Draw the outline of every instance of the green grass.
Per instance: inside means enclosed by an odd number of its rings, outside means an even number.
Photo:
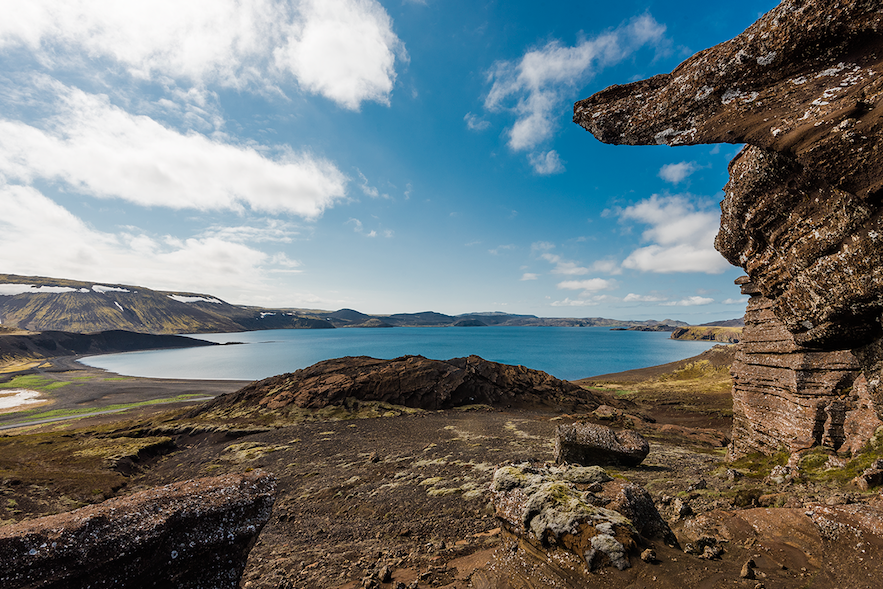
[[[122,410],[151,405],[186,401],[190,399],[205,396],[198,394],[184,394],[173,397],[125,404],[114,404],[105,406],[89,408],[69,409],[62,409],[38,412],[21,412],[25,421],[33,421],[58,417],[74,416],[99,412],[106,411]]]
[[[15,389],[19,388],[30,389],[41,391],[48,391],[60,388],[72,383],[57,381],[38,375],[21,375],[15,377],[8,382],[4,383],[0,383],[0,389]]]

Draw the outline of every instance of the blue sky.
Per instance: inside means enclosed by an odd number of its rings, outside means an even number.
[[[603,145],[571,121],[573,103],[605,87],[668,72],[692,53],[736,36],[776,3],[768,0],[727,3],[622,0],[618,2],[464,2],[456,0],[216,0],[129,2],[106,0],[33,0],[7,6],[0,36],[0,272],[141,285],[149,288],[212,293],[232,303],[330,309],[349,307],[369,313],[502,311],[546,316],[681,319],[696,323],[742,316],[745,301],[732,281],[741,274],[712,249],[728,165],[739,146],[637,147]]]

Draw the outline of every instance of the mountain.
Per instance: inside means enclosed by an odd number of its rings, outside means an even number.
[[[158,291],[136,286],[0,274],[0,322],[5,326],[34,331],[59,331],[85,333],[113,330],[160,334],[225,332],[285,328],[331,328],[326,321],[283,310],[231,305],[213,296],[195,293]]]
[[[59,331],[85,333],[114,330],[159,334],[230,332],[275,329],[379,327],[514,326],[616,327],[654,328],[661,325],[684,327],[688,323],[667,319],[660,321],[633,321],[602,318],[547,318],[498,312],[469,313],[453,316],[431,311],[385,315],[370,315],[351,309],[333,311],[293,308],[269,308],[228,304],[214,295],[175,291],[159,291],[137,286],[18,275],[0,274],[0,330],[7,328],[35,331]]]

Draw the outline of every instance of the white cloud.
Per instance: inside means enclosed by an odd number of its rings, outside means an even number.
[[[750,297],[740,297],[738,298],[728,298],[723,301],[722,300],[722,304],[731,305],[745,305],[748,301]]]
[[[501,245],[487,251],[493,255],[498,255],[505,251],[513,250],[517,247],[513,244],[507,244],[505,245]]]
[[[590,278],[592,279],[581,280],[565,281],[558,283],[557,288],[571,290],[582,290],[584,293],[595,292],[603,290],[608,290],[616,287],[616,282],[611,280],[596,278]]]
[[[548,251],[555,248],[554,243],[541,241],[542,242],[535,242],[531,244],[531,250],[535,252],[540,251]]]
[[[633,293],[629,293],[624,297],[623,302],[657,302],[666,301],[668,298],[653,294],[647,295],[640,295]]]
[[[622,269],[620,263],[612,259],[606,260],[599,260],[593,263],[590,269],[595,272],[601,272],[613,275],[618,275],[622,274]]]
[[[563,172],[565,169],[558,154],[554,149],[545,153],[533,153],[528,156],[529,161],[537,174],[544,175],[550,175]]]
[[[377,198],[382,197],[388,199],[392,198],[387,194],[381,194],[378,188],[369,185],[368,181],[364,174],[359,171],[358,170],[358,174],[360,178],[360,188],[365,195],[373,198]]]
[[[598,295],[588,298],[571,299],[568,297],[561,301],[553,301],[549,306],[558,307],[571,307],[594,306],[598,305],[608,300],[610,297],[603,295]]]
[[[267,286],[266,273],[276,269],[272,256],[247,245],[209,236],[185,237],[147,235],[131,227],[117,233],[97,231],[32,187],[0,184],[0,251],[16,253],[4,257],[4,271],[11,273],[66,277],[110,283],[136,284],[156,289],[206,291],[216,293],[226,298],[244,296],[249,298],[264,296]]]
[[[669,183],[677,184],[683,181],[694,172],[700,168],[695,162],[682,162],[674,164],[665,164],[659,171],[658,176]]]
[[[30,0],[5,11],[0,24],[0,49],[19,46],[31,51],[46,68],[90,68],[97,64],[101,71],[115,65],[136,78],[164,83],[172,80],[198,86],[217,83],[226,87],[267,89],[293,76],[302,89],[324,96],[349,109],[357,110],[366,99],[387,105],[396,78],[395,60],[408,60],[403,45],[393,31],[390,16],[376,0],[249,0],[198,0],[190,1],[162,0],[117,2],[113,0]]]
[[[286,46],[274,49],[277,66],[292,72],[302,86],[312,92],[321,94],[350,109],[357,110],[362,101],[369,99],[387,105],[395,80],[395,59],[408,60],[404,46],[392,30],[392,21],[385,9],[375,0],[301,0],[299,9],[303,19],[289,25]]]
[[[517,116],[517,120],[508,131],[510,149],[518,151],[531,149],[551,137],[564,102],[572,102],[571,92],[585,85],[599,70],[617,63],[645,45],[659,45],[664,42],[665,27],[656,22],[651,15],[645,14],[614,30],[581,42],[569,48],[556,41],[551,41],[541,48],[528,51],[519,61],[497,62],[487,78],[494,83],[485,100],[485,107],[491,110],[510,108]]]
[[[523,281],[528,281],[537,280],[538,278],[538,274],[532,273],[524,273],[521,278],[520,280]]]
[[[577,263],[572,261],[564,260],[559,255],[548,253],[548,252],[540,255],[541,258],[555,265],[555,266],[550,272],[554,274],[567,275],[584,275],[588,273],[589,269],[581,266]]]
[[[701,306],[711,304],[715,302],[714,299],[700,296],[692,296],[681,300],[662,303],[659,305],[664,306]]]
[[[245,206],[257,211],[292,213],[306,217],[316,217],[345,194],[346,177],[329,161],[305,153],[297,154],[287,148],[279,148],[276,157],[268,157],[251,146],[234,145],[193,133],[183,134],[168,128],[148,117],[132,115],[112,105],[105,96],[87,94],[79,90],[52,84],[59,96],[55,114],[43,130],[20,122],[0,119],[0,173],[25,183],[40,179],[64,182],[78,192],[101,198],[118,198],[144,206],[162,206],[175,209],[222,210],[242,210]]]
[[[484,120],[470,112],[464,116],[464,120],[466,123],[468,129],[474,131],[481,131],[486,130],[490,125],[490,121]]]
[[[713,246],[719,223],[719,213],[700,210],[684,196],[653,196],[618,212],[622,221],[635,221],[651,226],[642,233],[643,240],[656,243],[635,250],[621,264],[626,268],[659,273],[686,272],[722,273],[730,266]]]

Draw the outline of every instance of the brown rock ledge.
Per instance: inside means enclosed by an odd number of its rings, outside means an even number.
[[[4,589],[29,588],[50,588],[65,589],[113,587],[127,588],[168,587],[199,589],[237,588],[248,554],[263,526],[269,519],[275,498],[276,482],[272,475],[258,470],[242,475],[231,475],[191,480],[159,487],[67,513],[45,517],[0,528],[0,584]]]

